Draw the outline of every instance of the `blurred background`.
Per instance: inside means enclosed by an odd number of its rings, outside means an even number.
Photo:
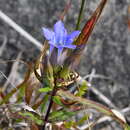
[[[108,98],[112,101],[115,106],[120,109],[123,109],[129,106],[130,102],[130,38],[130,0],[108,0],[108,2],[90,38],[89,39],[88,44],[83,55],[79,66],[78,67],[78,72],[81,76],[85,78],[90,82],[91,82],[92,86],[96,88]],[[42,44],[45,39],[44,39],[41,28],[46,27],[52,28],[54,24],[59,18],[60,14],[62,13],[67,2],[67,0],[0,0],[0,9],[4,14],[8,16],[22,28],[30,34],[35,38]],[[0,16],[0,60],[3,61],[17,59],[21,59],[25,61],[35,61],[40,53],[39,47],[33,44],[19,33],[15,29],[11,27]],[[26,70],[25,66],[22,64],[8,63],[6,64],[0,63],[0,69],[1,73],[0,78],[0,86],[6,86],[13,87],[8,85],[10,80],[14,84],[18,84],[22,79],[23,75]],[[72,0],[72,4],[70,9],[65,17],[64,22],[66,27],[70,32],[74,30],[76,25],[76,21],[80,7],[81,0]],[[91,15],[96,8],[100,1],[101,0],[86,0],[84,13],[81,25],[81,30],[87,20]],[[130,121],[130,113],[125,113],[128,121]],[[92,96],[93,99],[96,100],[95,96],[90,93],[90,97]],[[12,74],[15,70],[15,74],[12,79]],[[9,81],[5,77],[10,78]]]

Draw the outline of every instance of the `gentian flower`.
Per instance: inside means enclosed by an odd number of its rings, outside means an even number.
[[[60,56],[64,48],[66,48],[75,49],[76,47],[76,45],[72,45],[73,42],[75,38],[79,35],[80,31],[75,31],[70,34],[67,34],[67,30],[66,30],[62,21],[61,20],[57,22],[56,23],[54,26],[54,31],[51,30],[47,28],[42,27],[44,28],[42,28],[43,32],[43,33],[45,37],[49,42],[48,42],[50,45],[50,54],[54,48],[55,46],[58,50],[58,57]]]

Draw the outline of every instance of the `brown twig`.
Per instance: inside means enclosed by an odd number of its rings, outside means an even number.
[[[73,0],[68,0],[63,12],[61,14],[59,18],[61,20],[65,19],[64,18],[71,6],[71,1]]]

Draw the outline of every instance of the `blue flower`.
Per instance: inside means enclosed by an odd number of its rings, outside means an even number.
[[[58,56],[60,56],[61,52],[62,54],[63,48],[67,48],[74,49],[76,48],[76,45],[72,45],[73,42],[75,38],[79,35],[80,31],[75,31],[70,34],[67,34],[67,30],[66,30],[62,21],[61,20],[57,22],[56,23],[54,26],[54,31],[51,30],[43,27],[42,30],[43,28],[43,33],[45,37],[49,42],[50,46],[50,54],[54,48],[55,46],[58,50]]]

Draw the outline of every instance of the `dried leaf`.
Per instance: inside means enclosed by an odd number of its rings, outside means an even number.
[[[3,100],[1,102],[0,100],[0,105],[4,104],[2,103],[7,103],[12,95],[17,92],[20,88],[24,87],[30,76],[32,68],[30,64],[28,64],[28,70],[26,74],[23,82],[15,88],[10,91],[12,92],[10,92],[6,95],[5,96]]]
[[[107,1],[108,0],[102,0],[100,4],[91,17],[86,23],[79,36],[75,42],[74,43],[74,44],[79,45],[85,44],[87,41],[96,23],[100,16],[105,5]]]
[[[75,68],[79,63],[81,56],[86,45],[85,45],[88,40],[89,36],[90,38],[91,33],[93,30],[96,23],[100,16],[105,5],[107,1],[108,0],[102,0],[101,2],[93,14],[90,18],[86,23],[77,39],[74,42],[75,45],[77,45],[77,48],[72,52],[70,52],[72,53],[67,55],[69,55],[64,62],[64,66],[67,67],[69,66],[70,69]]]
[[[25,92],[25,100],[28,105],[29,105],[32,98],[33,91],[35,87],[37,84],[32,81],[32,79],[28,79],[30,80],[26,83]],[[33,80],[34,80],[34,79],[33,78]]]
[[[48,100],[49,95],[48,97],[47,93],[43,98],[39,99],[36,100],[34,105],[32,107],[35,111],[40,105],[41,107],[41,112],[43,113],[45,111],[42,111],[45,107]]]
[[[39,130],[38,126],[34,123],[32,123],[31,126],[31,130]]]
[[[116,116],[124,122],[126,123],[126,121],[124,115],[120,112],[114,109],[110,110],[113,112],[115,116]]]

